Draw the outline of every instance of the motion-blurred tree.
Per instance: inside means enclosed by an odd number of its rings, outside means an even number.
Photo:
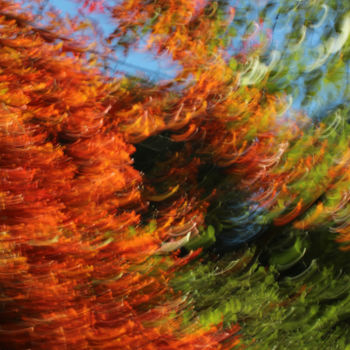
[[[237,5],[224,1],[170,0],[81,1],[82,11],[102,11],[115,21],[115,32],[92,46],[95,31],[84,17],[63,18],[39,0],[23,4],[0,0],[0,29],[1,187],[0,344],[5,349],[236,349],[240,348],[263,349],[346,349],[350,341],[348,318],[350,309],[348,248],[350,231],[349,214],[349,127],[347,121],[347,75],[349,20],[344,4],[342,17],[334,2],[322,4],[281,2],[260,4],[255,9],[249,1]],[[114,76],[108,66],[114,50],[135,48],[145,38],[152,53],[157,56],[167,53],[181,67],[173,80],[156,82],[129,76]],[[307,96],[322,96],[323,86],[343,93],[341,98],[333,91],[327,96],[333,103],[321,122],[291,109],[287,99],[302,82]],[[321,39],[314,59],[308,36],[312,28],[320,28]],[[330,17],[334,25],[332,31],[325,25]],[[273,40],[286,44],[275,50]]]

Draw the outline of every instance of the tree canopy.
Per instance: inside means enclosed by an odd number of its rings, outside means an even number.
[[[350,245],[350,166],[348,107],[349,11],[347,2],[281,1],[242,2],[198,0],[130,0],[80,1],[80,15],[64,17],[44,0],[16,1],[0,0],[0,182],[1,237],[0,276],[0,344],[3,349],[163,349],[350,349],[350,283],[349,249]],[[117,71],[111,65],[117,62],[120,49],[127,53],[144,43],[156,60],[164,54],[179,66],[176,77],[158,81]],[[113,30],[106,35],[87,18],[96,10],[111,20]]]

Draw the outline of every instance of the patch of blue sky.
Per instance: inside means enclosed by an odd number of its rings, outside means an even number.
[[[165,55],[161,57],[156,57],[151,51],[147,51],[141,47],[130,51],[126,56],[121,49],[116,52],[116,55],[119,61],[113,62],[113,70],[121,71],[127,74],[135,74],[147,77],[153,80],[166,80],[174,77],[179,68],[176,64],[172,62],[170,58]],[[72,0],[50,0],[48,4],[61,11],[63,15],[68,13],[71,17],[77,15],[79,10],[82,6],[82,3],[79,4]],[[115,24],[106,16],[102,13],[93,13],[86,16],[91,20],[96,22],[106,35],[112,33],[115,28]]]

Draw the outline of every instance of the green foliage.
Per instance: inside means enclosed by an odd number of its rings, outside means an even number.
[[[188,242],[185,246],[188,250],[194,250],[200,247],[207,248],[212,245],[216,241],[215,234],[215,230],[213,226],[209,225],[201,234]]]
[[[257,247],[235,253],[230,253],[215,262],[208,256],[201,262],[197,260],[171,282],[175,290],[181,290],[192,302],[195,313],[204,327],[213,323],[218,324],[223,321],[226,327],[237,322],[241,325],[244,344],[250,349],[288,349],[292,348],[305,349],[344,349],[350,340],[350,331],[348,327],[344,327],[350,314],[350,275],[338,268],[327,266],[313,258],[322,252],[312,250],[311,239],[298,233],[285,235],[278,242],[259,253],[268,257],[269,265],[262,267],[257,258]]]

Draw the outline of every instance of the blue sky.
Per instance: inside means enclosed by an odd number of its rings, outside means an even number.
[[[166,79],[174,76],[176,71],[176,66],[170,64],[170,60],[164,57],[162,58],[156,58],[149,53],[143,53],[142,50],[133,51],[125,57],[122,52],[117,53],[120,59],[120,63],[117,68],[127,73],[142,73],[156,79]],[[50,4],[64,13],[68,13],[71,15],[77,14],[81,4],[77,4],[74,0],[49,0]],[[95,14],[90,17],[95,19],[106,33],[110,33],[115,28],[115,24],[110,23],[106,20],[106,16]]]

